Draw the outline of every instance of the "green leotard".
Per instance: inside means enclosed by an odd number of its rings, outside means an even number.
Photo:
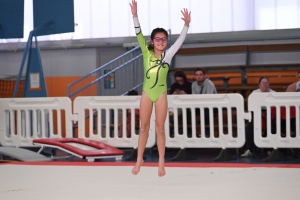
[[[144,78],[143,89],[148,95],[151,101],[155,102],[159,99],[160,95],[167,91],[167,87],[166,78],[168,73],[169,67],[171,60],[174,55],[178,50],[182,44],[186,36],[188,29],[185,25],[179,37],[176,41],[170,48],[163,52],[163,53],[159,59],[154,56],[154,52],[148,49],[148,45],[141,31],[139,23],[138,18],[133,18],[138,42],[141,48],[143,54],[144,74]]]

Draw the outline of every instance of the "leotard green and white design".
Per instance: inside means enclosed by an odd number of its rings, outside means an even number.
[[[179,37],[173,45],[162,54],[160,58],[156,58],[154,55],[154,52],[148,49],[148,45],[141,31],[140,25],[137,17],[133,19],[138,42],[141,48],[143,56],[144,72],[144,77],[143,90],[147,93],[149,97],[152,102],[156,102],[163,93],[167,91],[167,86],[166,79],[168,72],[170,63],[172,58],[181,46],[186,38],[188,27],[184,26],[182,31]]]

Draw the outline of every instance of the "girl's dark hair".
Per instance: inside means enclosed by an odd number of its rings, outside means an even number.
[[[179,77],[183,78],[184,82],[188,81],[187,80],[187,79],[186,75],[183,71],[179,70],[175,72],[174,77],[174,78]]]
[[[268,77],[264,76],[262,76],[261,78],[260,76],[259,83],[260,85],[261,81],[261,80],[265,78],[265,80],[266,78],[269,83],[269,81]]]
[[[167,38],[168,38],[168,33],[165,29],[161,28],[155,28],[157,29],[153,29],[153,30],[150,37],[151,39],[152,40],[153,40],[156,34],[159,33],[164,33]],[[154,50],[154,48],[153,44],[150,43],[148,46],[148,49],[152,51]]]

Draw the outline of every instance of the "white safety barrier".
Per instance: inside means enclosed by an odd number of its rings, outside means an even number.
[[[33,146],[32,141],[39,138],[53,138],[72,137],[72,119],[74,118],[72,115],[72,104],[69,98],[65,97],[59,98],[6,98],[0,99],[0,141],[3,146],[14,146],[18,147],[21,146],[26,147]]]
[[[135,132],[135,110],[139,109],[140,103],[140,96],[93,96],[89,97],[79,97],[75,98],[74,103],[74,113],[78,114],[78,137],[83,138],[88,138],[94,140],[100,141],[115,147],[128,147],[137,148],[138,142],[138,132],[139,131]],[[150,127],[148,141],[146,147],[150,148],[155,145],[155,132],[154,117],[155,113],[153,111],[150,121]],[[126,129],[127,120],[126,115],[129,110],[131,114],[131,135],[128,137]],[[120,129],[123,129],[124,134],[120,135],[118,134]],[[94,116],[87,118],[86,120],[86,116]]]
[[[285,92],[281,93],[280,92],[276,93],[255,93],[250,95],[248,99],[248,110],[253,112],[254,124],[254,141],[257,146],[263,148],[299,148],[300,146],[300,120],[299,116],[300,106],[300,93],[294,92],[296,93]],[[262,116],[266,115],[266,125],[264,128],[264,120]]]
[[[55,98],[16,98],[0,99],[0,141],[3,146],[33,146],[32,140],[38,138],[50,138],[73,137],[73,122],[78,121],[77,129],[79,138],[86,138],[103,142],[115,147],[137,148],[138,142],[138,133],[135,116],[135,111],[140,109],[140,96],[92,96],[90,97],[78,97],[74,100],[73,113],[71,100],[67,97]],[[245,120],[251,120],[251,113],[244,113],[244,98],[238,94],[218,94],[206,95],[168,95],[168,107],[173,110],[172,115],[168,114],[165,125],[166,137],[166,148],[223,148],[240,148],[245,142]],[[300,120],[299,116],[300,104],[300,93],[263,93],[261,94],[251,94],[248,101],[250,110],[254,113],[255,142],[259,147],[272,148],[286,147],[291,148],[300,147]],[[146,148],[154,147],[156,138],[155,129],[155,114],[154,109],[150,121],[149,139]],[[267,118],[267,133],[266,137],[261,136],[262,124],[262,108],[266,108]],[[271,123],[272,109],[276,114],[276,133],[272,130]],[[127,115],[131,115],[131,135],[127,133]],[[287,135],[282,134],[283,125],[280,116],[284,110],[286,125],[284,129]],[[295,119],[290,117],[294,111]],[[119,135],[121,129],[123,134]]]
[[[168,101],[169,107],[173,113],[173,123],[168,114],[167,118],[167,122],[165,128],[167,133],[166,142],[166,147],[173,148],[220,148],[224,149],[229,148],[235,148],[242,147],[245,142],[245,120],[249,120],[251,117],[248,113],[244,113],[244,98],[239,94],[214,94],[206,95],[203,94],[199,95],[168,95]]]

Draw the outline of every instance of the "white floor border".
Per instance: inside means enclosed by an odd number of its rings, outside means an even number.
[[[278,200],[287,199],[295,200],[299,198],[299,194],[300,172],[299,168],[271,167],[236,167],[201,167],[166,167],[167,175],[161,179],[157,175],[157,167],[147,166],[143,166],[139,175],[135,176],[131,174],[132,166],[102,166],[92,165],[88,166],[64,165],[38,165],[0,164],[0,200],[13,199],[31,200],[40,199],[46,200],[49,199],[61,200],[59,199],[86,200],[100,199],[109,200],[158,200],[203,199],[208,200],[226,199],[230,200],[237,199],[245,200],[266,199]]]

